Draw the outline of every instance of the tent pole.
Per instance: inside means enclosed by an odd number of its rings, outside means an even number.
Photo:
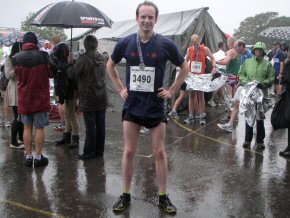
[[[70,47],[70,51],[72,54],[72,32],[73,30],[71,26],[71,34]]]

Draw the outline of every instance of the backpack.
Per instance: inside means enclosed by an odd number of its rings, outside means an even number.
[[[6,91],[7,86],[9,81],[6,76],[5,73],[4,69],[4,65],[1,66],[0,79],[0,88],[2,91]]]

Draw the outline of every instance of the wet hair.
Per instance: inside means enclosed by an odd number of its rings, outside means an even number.
[[[93,51],[97,49],[98,45],[98,41],[96,37],[92,35],[87,35],[84,40],[84,46],[87,52],[88,51]]]
[[[218,43],[218,49],[220,49],[226,44],[222,41]]]
[[[246,47],[246,43],[242,40],[240,39],[236,41],[238,46],[241,47],[245,48]]]
[[[197,34],[193,34],[191,37],[191,43],[194,44],[199,44],[200,42],[200,38]]]
[[[61,37],[58,35],[54,35],[56,36],[53,36],[51,41],[56,45],[57,44],[61,42]]]
[[[230,44],[232,44],[233,45],[236,40],[236,38],[232,36],[233,37],[229,37],[227,40],[227,43]]]
[[[152,6],[155,10],[155,16],[156,20],[158,18],[159,10],[157,6],[152,2],[148,1],[145,1],[141,3],[137,6],[136,13],[136,17],[140,16],[139,15],[139,10],[141,6]]]
[[[15,42],[12,46],[10,55],[8,56],[11,58],[17,53],[21,51],[22,49],[22,47],[23,43],[21,42]]]

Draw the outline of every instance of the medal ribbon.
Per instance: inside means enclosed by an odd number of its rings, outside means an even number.
[[[139,35],[138,31],[136,35],[136,40],[139,57],[140,63],[141,65],[143,63],[144,64],[143,56],[142,53],[140,41]]]

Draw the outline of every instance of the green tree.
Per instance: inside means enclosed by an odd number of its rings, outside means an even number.
[[[40,34],[42,37],[42,38],[50,40],[53,36],[58,35],[60,35],[63,40],[66,40],[67,38],[66,33],[65,35],[64,30],[63,28],[51,27],[41,27],[30,25],[28,24],[28,20],[35,14],[33,13],[29,13],[29,14],[26,18],[21,24],[21,30],[24,31],[32,31],[32,32]]]
[[[245,19],[245,20],[241,22],[239,28],[235,30],[234,35],[235,37],[239,38],[243,38],[246,42],[248,44],[253,44],[257,42],[258,41],[263,41],[267,44],[272,43],[273,39],[266,38],[260,35],[261,32],[269,27],[277,27],[290,26],[290,17],[287,17],[283,16],[279,17],[279,14],[276,12],[265,12],[267,13],[262,13],[258,14],[253,17],[249,17]]]

